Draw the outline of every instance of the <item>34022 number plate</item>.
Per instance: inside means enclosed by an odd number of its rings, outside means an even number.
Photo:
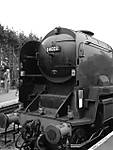
[[[58,46],[54,46],[46,48],[47,53],[51,53],[60,52],[61,50],[62,49]]]

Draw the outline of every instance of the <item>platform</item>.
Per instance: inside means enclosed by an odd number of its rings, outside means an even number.
[[[16,91],[17,90],[9,90],[9,92],[7,93],[0,94],[0,109],[1,107],[5,107],[5,106],[13,104],[18,102],[18,96],[15,95]]]
[[[105,137],[94,145],[90,148],[87,150],[113,150],[113,131],[110,133]]]

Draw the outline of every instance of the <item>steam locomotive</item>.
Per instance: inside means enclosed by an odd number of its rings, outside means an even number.
[[[22,103],[23,107],[18,114],[19,121],[22,126],[22,130],[16,142],[16,147],[18,147],[18,140],[21,136],[24,141],[20,148],[28,149],[46,150],[76,148],[80,148],[100,135],[104,127],[108,125],[112,127],[113,125],[112,121],[113,117],[113,51],[112,47],[102,41],[98,40],[93,37],[94,33],[86,30],[75,31],[65,28],[57,27],[50,32],[40,41],[31,41],[25,44],[22,48],[20,54],[20,78],[19,101]]]

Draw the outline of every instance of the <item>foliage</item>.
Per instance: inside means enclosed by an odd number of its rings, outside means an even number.
[[[39,40],[39,38],[35,35],[31,33],[27,36],[23,33],[25,32],[21,32],[19,33],[17,32],[12,29],[9,29],[7,26],[6,28],[0,24],[0,67],[1,65],[1,60],[4,60],[7,56],[9,63],[9,65],[13,72],[14,73],[16,68],[18,67],[18,63],[20,50],[23,44],[24,44],[28,41],[35,40]]]
[[[0,24],[0,49],[1,47],[4,54],[5,55],[9,54],[12,49],[14,49],[15,54],[16,53],[19,53],[21,46],[28,41],[33,40],[38,40],[39,38],[35,35],[32,33],[29,34],[29,36],[25,36],[24,32],[16,33],[18,32],[16,32],[12,29],[13,30],[9,29],[7,28],[9,27],[3,28],[5,27]]]

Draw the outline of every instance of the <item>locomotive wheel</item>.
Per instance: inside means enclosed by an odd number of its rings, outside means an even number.
[[[47,146],[45,137],[42,133],[41,136],[40,134],[37,140],[37,144],[38,150],[49,150]]]
[[[45,135],[41,134],[40,134],[37,140],[37,145],[36,143],[38,150],[54,150],[52,149],[57,150],[58,150],[58,149],[57,145],[53,145],[47,142],[46,137],[45,139]]]
[[[71,144],[80,144],[86,141],[87,137],[86,131],[82,128],[79,128],[75,130],[74,129],[73,134],[71,140]]]

